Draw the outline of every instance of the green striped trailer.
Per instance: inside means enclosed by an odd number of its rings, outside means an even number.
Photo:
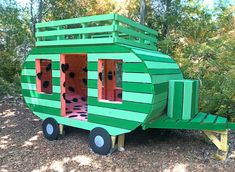
[[[227,119],[210,114],[198,112],[198,93],[199,85],[197,81],[184,80],[181,70],[175,61],[169,56],[157,51],[156,45],[157,41],[157,32],[117,14],[101,15],[46,22],[36,24],[36,45],[25,60],[21,75],[21,81],[22,93],[26,104],[33,113],[43,120],[42,129],[45,137],[49,140],[55,140],[63,131],[63,126],[72,126],[90,131],[89,144],[93,151],[99,154],[106,155],[113,151],[116,147],[123,151],[124,141],[124,135],[140,127],[144,130],[152,128],[190,129],[210,131],[225,131],[229,128],[234,129],[234,123],[228,123]],[[227,151],[227,143],[221,142],[222,146],[216,146]]]

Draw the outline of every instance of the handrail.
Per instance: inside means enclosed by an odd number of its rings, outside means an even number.
[[[78,18],[61,20],[48,22],[38,23],[36,25],[36,37],[37,39],[36,46],[42,46],[65,45],[70,45],[89,44],[106,44],[115,42],[148,49],[156,49],[156,45],[157,39],[156,40],[157,33],[156,31],[133,21],[127,18],[117,14],[108,14],[104,15],[92,16]]]

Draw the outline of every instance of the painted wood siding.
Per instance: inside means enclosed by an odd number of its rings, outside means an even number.
[[[142,125],[144,129],[148,127],[149,121],[154,120],[155,120],[156,117],[166,113],[167,102],[168,90],[168,86],[169,80],[178,79],[183,79],[183,77],[179,67],[175,61],[169,56],[159,52],[152,51],[140,49],[132,49],[135,54],[141,59],[146,66],[147,70],[151,77],[151,82],[153,89],[153,99],[150,112],[149,113],[144,122]]]
[[[95,122],[100,124],[104,124],[124,129],[132,130],[142,124],[146,117],[149,113],[151,109],[152,104],[154,87],[151,83],[151,79],[150,75],[147,70],[146,65],[142,61],[142,60],[132,53],[93,53],[88,55],[88,122]],[[123,73],[122,74],[122,90],[122,103],[108,102],[99,101],[98,98],[98,59],[112,59],[123,60],[122,69]]]
[[[33,113],[37,114],[38,113],[44,113],[56,116],[60,116],[60,54],[43,54],[39,55],[29,55],[24,63],[23,68],[21,74],[21,82],[22,92],[24,99],[26,103]],[[42,93],[38,93],[36,90],[36,66],[35,60],[37,59],[47,59],[52,61],[52,83],[53,87],[52,90],[52,94]]]

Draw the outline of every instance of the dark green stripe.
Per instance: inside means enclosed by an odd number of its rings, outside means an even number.
[[[114,45],[94,45],[96,46],[88,45],[83,45],[77,46],[79,45],[74,45],[72,46],[52,46],[40,47],[36,47],[32,50],[30,54],[57,54],[76,53],[80,53],[84,54],[89,53],[129,53],[130,51],[130,49],[126,47],[122,46]]]
[[[145,65],[143,64],[145,63],[128,63],[124,62],[122,68],[123,68],[123,72],[136,73],[146,73],[148,72]],[[98,69],[98,62],[88,62],[88,70],[91,71],[97,71]]]
[[[48,107],[37,105],[31,104],[27,104],[29,108],[33,111],[40,112],[40,113],[44,113],[57,116],[61,116],[61,112],[60,109]]]
[[[25,61],[24,64],[23,68],[26,69],[35,69],[36,71],[35,61]],[[55,70],[60,70],[60,63],[58,62],[52,62],[52,69]]]
[[[97,71],[98,69],[98,62],[88,62],[88,70],[91,71]]]
[[[36,82],[36,76],[29,76],[21,75],[21,82],[24,83],[31,83],[35,84]],[[53,86],[60,86],[60,78],[53,77],[52,80]]]
[[[137,54],[137,56],[141,58],[142,60],[147,61],[163,62],[171,63],[175,63],[175,61],[173,59],[169,58],[156,57],[148,55]]]
[[[88,104],[93,106],[104,107],[115,109],[127,110],[130,111],[144,113],[148,114],[150,110],[151,106],[151,104],[140,103],[125,101],[122,102],[122,104],[118,103],[114,104],[116,103],[109,103],[98,101],[98,98],[94,97],[88,97]]]
[[[22,92],[23,96],[27,97],[31,97],[43,99],[52,100],[60,101],[60,94],[58,93],[50,94],[46,94],[38,93],[37,91],[31,90],[27,90],[23,89]]]
[[[93,122],[96,123],[110,126],[120,128],[131,130],[132,130],[138,127],[141,124],[138,122],[126,120],[115,118],[108,117],[92,114],[88,114],[88,120],[89,122]]]
[[[168,90],[169,84],[168,82],[163,82],[165,83],[155,84],[154,85],[154,92],[155,94],[159,94],[165,92],[169,91]]]
[[[161,75],[168,74],[179,74],[182,72],[178,69],[149,69],[149,73],[152,75],[156,75],[157,74]]]
[[[123,63],[123,72],[136,73],[148,73],[146,66],[145,67],[144,63]]]
[[[174,116],[172,117],[176,119],[181,119],[182,117],[183,100],[183,90],[184,86],[182,82],[175,82],[174,92],[173,113]]]
[[[151,84],[137,83],[127,82],[123,82],[122,85],[123,91],[131,92],[146,93],[153,93],[153,85]],[[93,88],[97,89],[98,88],[97,84],[97,80],[88,80],[88,88]]]

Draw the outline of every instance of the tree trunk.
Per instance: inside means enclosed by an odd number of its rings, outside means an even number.
[[[140,0],[140,23],[144,25],[144,21],[146,12],[146,0]]]
[[[168,33],[169,28],[168,27],[168,14],[170,11],[171,1],[173,0],[166,0],[165,3],[166,6],[165,17],[164,16],[165,20],[163,24],[163,36],[166,37]]]

